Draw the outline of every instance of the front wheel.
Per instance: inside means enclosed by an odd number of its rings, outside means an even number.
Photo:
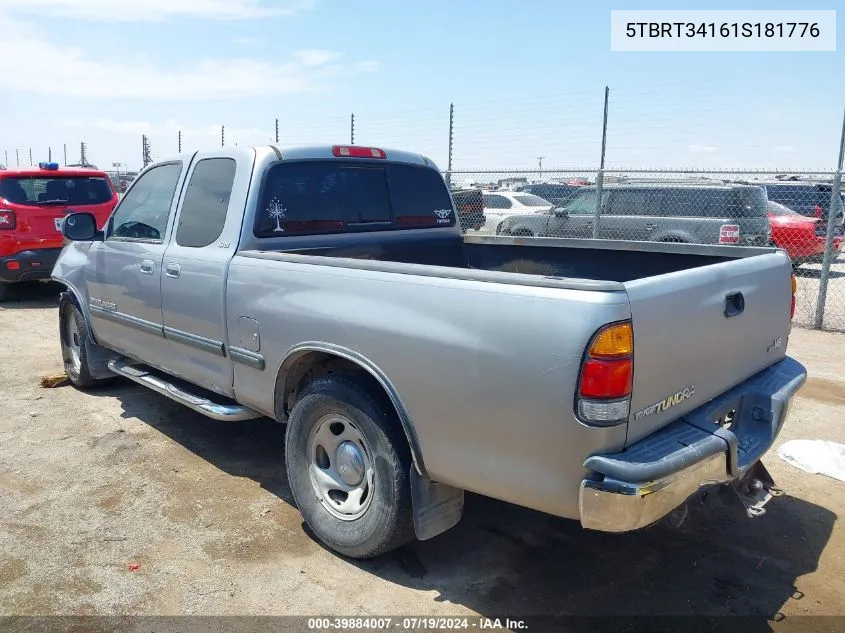
[[[288,421],[285,446],[286,469],[293,497],[306,523],[318,538],[330,548],[351,558],[371,558],[394,549],[414,539],[409,480],[410,454],[403,435],[397,429],[394,412],[374,398],[351,377],[331,375],[312,383],[296,402]]]
[[[71,299],[63,298],[60,302],[59,310],[60,328],[60,341],[63,364],[69,382],[79,389],[87,389],[103,382],[108,379],[96,379],[92,377],[88,360],[86,344],[88,337],[88,329],[85,318],[75,303]]]

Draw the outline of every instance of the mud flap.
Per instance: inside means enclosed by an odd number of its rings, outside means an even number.
[[[730,487],[744,507],[748,518],[758,518],[766,513],[765,505],[774,497],[783,496],[783,491],[775,486],[773,479],[761,461],[757,461],[742,477],[730,483]]]
[[[464,490],[432,481],[420,475],[415,467],[411,467],[411,486],[414,526],[417,539],[426,540],[434,537],[455,526],[461,518],[464,504]]]

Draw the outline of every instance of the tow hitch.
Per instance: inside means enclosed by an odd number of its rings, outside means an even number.
[[[765,505],[774,497],[783,496],[783,491],[775,486],[773,479],[760,460],[742,476],[729,485],[745,508],[748,518],[758,518],[766,513]]]

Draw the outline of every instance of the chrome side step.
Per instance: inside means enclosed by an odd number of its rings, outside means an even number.
[[[161,374],[144,365],[137,364],[126,358],[110,360],[108,366],[111,371],[118,375],[129,379],[192,409],[210,418],[221,421],[239,421],[259,418],[263,415],[245,406],[236,403],[228,404],[221,404],[213,401],[206,397],[193,394],[170,382]]]

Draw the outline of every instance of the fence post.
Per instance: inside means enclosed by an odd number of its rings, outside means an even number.
[[[52,162],[52,150],[50,146],[48,146],[48,162]]]
[[[225,146],[225,126],[221,124],[221,147]]]
[[[353,145],[355,144],[355,116],[353,112],[350,117],[350,144]]]
[[[275,120],[275,143],[278,144],[279,142],[279,120],[277,117]]]
[[[32,150],[30,146],[29,151],[29,158],[30,166],[33,166]]]
[[[64,158],[63,163],[65,165],[67,165],[67,143],[63,144],[63,154]]]
[[[454,104],[450,102],[449,117],[448,142],[448,151],[447,170],[446,183],[451,189],[451,177],[453,162],[453,154],[454,110]]]
[[[182,152],[182,131],[178,129],[178,140],[177,138],[178,146],[178,153],[181,154]]]
[[[5,158],[4,162],[4,166],[8,167],[9,166],[8,159],[8,150],[4,150],[4,154]]]
[[[834,226],[838,209],[843,206],[841,200],[841,193],[843,165],[845,158],[845,113],[844,111],[837,170],[835,174],[831,195],[831,199],[827,222],[826,239],[814,322],[814,329],[822,329],[823,325],[828,283],[830,274],[830,268],[833,261],[833,246]]]
[[[20,167],[19,151],[16,147],[15,151],[16,159],[16,166],[19,167]]]
[[[605,87],[603,120],[600,165],[596,180],[596,188],[597,194],[596,207],[592,235],[592,239],[598,239],[601,214],[603,185],[603,181],[605,162],[608,109],[609,87]]]

